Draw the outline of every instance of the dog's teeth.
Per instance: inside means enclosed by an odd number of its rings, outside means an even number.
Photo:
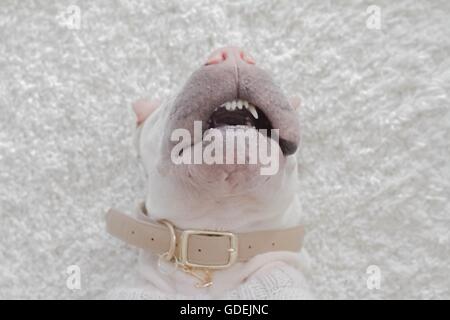
[[[249,105],[248,110],[253,116],[256,119],[258,119],[258,113],[256,109],[253,105]]]
[[[238,100],[229,101],[224,103],[217,108],[216,107],[216,111],[219,108],[224,108],[228,111],[234,111],[238,109],[241,110],[245,108],[246,109],[252,114],[254,118],[258,119],[258,113],[255,107],[245,100],[238,99]]]

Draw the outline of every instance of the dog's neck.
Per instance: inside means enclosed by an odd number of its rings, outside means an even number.
[[[293,186],[289,185],[290,191],[284,194],[281,192],[277,195],[273,194],[263,195],[269,199],[269,202],[259,202],[255,200],[255,196],[246,196],[227,199],[222,201],[213,199],[206,199],[203,201],[190,202],[189,204],[184,203],[174,194],[174,203],[179,202],[173,205],[170,210],[160,206],[162,203],[158,202],[150,193],[145,202],[148,211],[148,215],[152,220],[166,219],[170,221],[177,227],[181,229],[192,229],[226,231],[235,232],[246,232],[278,228],[285,228],[294,226],[299,223],[299,219],[300,205],[297,197],[292,191],[297,189]]]
[[[229,211],[229,215],[223,214],[218,217],[212,213],[210,216],[206,216],[206,215],[194,218],[184,217],[179,217],[169,220],[178,228],[184,230],[192,229],[197,230],[210,230],[217,231],[240,232],[250,232],[260,230],[278,229],[290,227],[299,224],[298,213],[299,206],[296,197],[284,210],[275,212],[272,216],[262,219],[256,216],[257,212],[252,212],[251,215],[242,211]],[[145,207],[148,207],[148,217],[153,220],[160,220],[158,215],[153,211],[151,206],[147,202]]]

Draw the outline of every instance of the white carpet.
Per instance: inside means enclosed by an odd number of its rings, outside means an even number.
[[[193,0],[170,4],[166,1],[11,1],[1,1],[0,9],[0,298],[96,298],[135,270],[136,253],[104,233],[103,213],[111,204],[127,211],[133,208],[135,200],[143,196],[144,187],[132,149],[132,116],[128,108],[133,100],[146,96],[163,98],[175,90],[214,48],[228,44],[243,46],[249,50],[260,64],[271,70],[287,93],[300,95],[304,103],[300,113],[303,134],[300,158],[301,197],[308,230],[306,245],[311,257],[313,286],[320,298],[450,298],[450,205],[450,111],[450,1],[298,1],[240,1],[207,1]],[[81,8],[81,30],[71,30],[61,25],[55,17],[72,3]],[[66,286],[66,268],[74,263],[81,267],[81,290],[71,291]],[[372,3],[381,7],[381,31],[366,28],[366,9]],[[382,278],[380,290],[368,290],[366,283],[368,265],[378,265]]]

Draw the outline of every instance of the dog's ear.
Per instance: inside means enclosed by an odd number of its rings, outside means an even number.
[[[151,101],[146,99],[142,99],[137,101],[132,105],[132,107],[134,112],[136,116],[136,125],[138,126],[144,122],[150,114],[151,114],[157,109],[161,102],[153,100]]]
[[[300,97],[296,96],[292,96],[289,100],[290,105],[291,105],[294,110],[298,110],[299,109],[301,104],[301,100]]]
[[[136,120],[136,129],[134,133],[134,145],[137,157],[140,158],[139,145],[142,129],[142,125],[147,118],[159,107],[160,101],[144,99],[141,99],[133,103],[132,108],[134,112]]]

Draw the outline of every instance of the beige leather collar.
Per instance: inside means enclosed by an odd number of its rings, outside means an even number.
[[[270,230],[242,233],[235,233],[198,230],[179,230],[166,221],[162,223],[153,223],[137,219],[114,209],[110,209],[106,216],[107,232],[131,245],[147,250],[159,255],[164,255],[170,259],[174,258],[183,265],[195,268],[219,269],[228,267],[237,261],[241,262],[246,261],[259,254],[275,251],[290,251],[295,252],[300,251],[303,242],[304,230],[302,226],[297,226],[292,228],[280,230]]]

